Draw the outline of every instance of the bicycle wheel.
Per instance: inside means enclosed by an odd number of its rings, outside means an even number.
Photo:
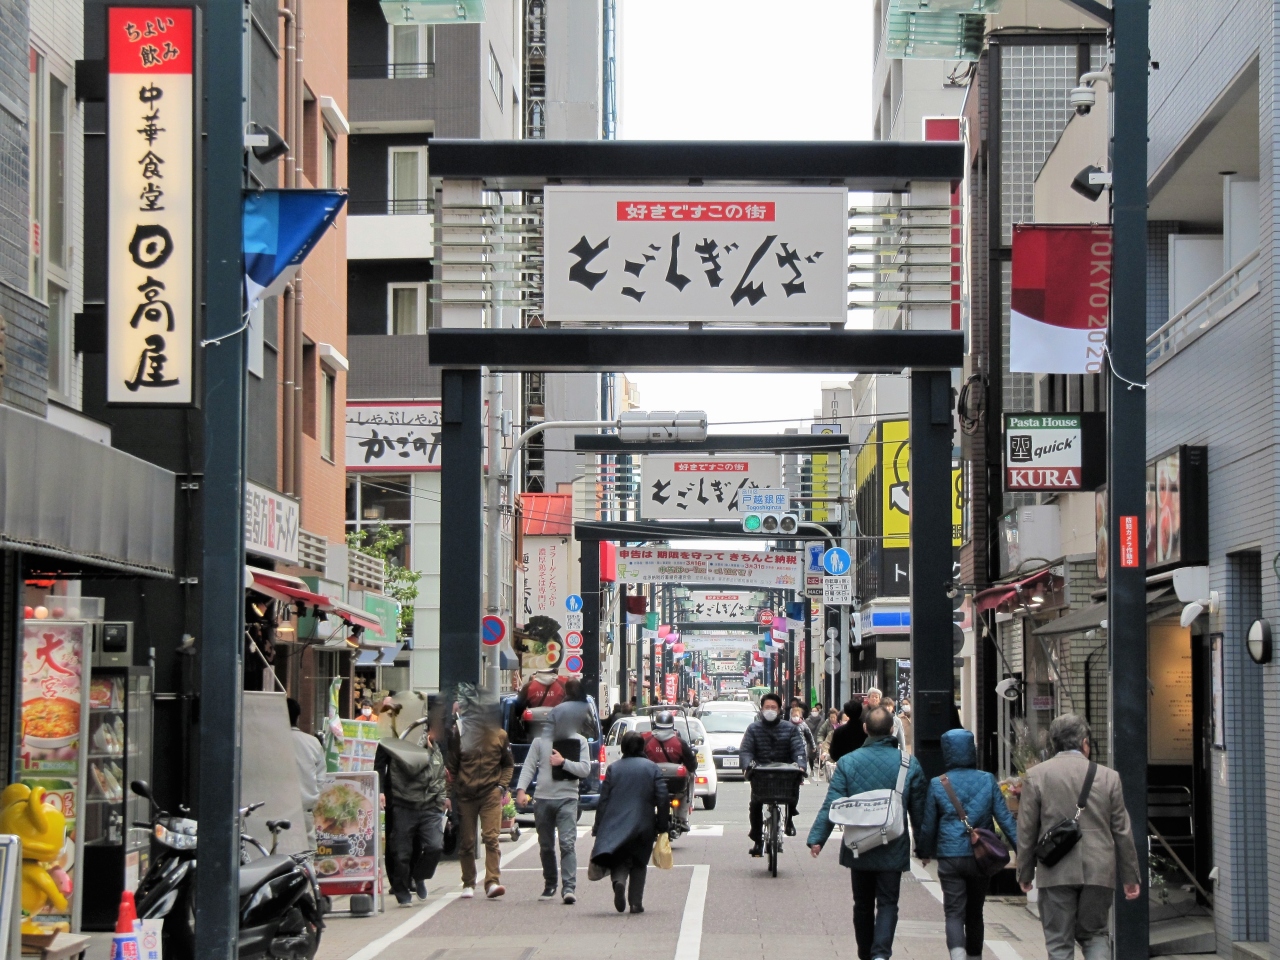
[[[769,870],[772,876],[776,878],[777,874],[777,861],[781,840],[778,804],[770,804],[769,825]]]

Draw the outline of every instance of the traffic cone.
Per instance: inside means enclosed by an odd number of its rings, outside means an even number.
[[[136,906],[133,893],[127,890],[122,893],[111,951],[111,960],[140,960],[140,946],[135,927],[137,923]]]

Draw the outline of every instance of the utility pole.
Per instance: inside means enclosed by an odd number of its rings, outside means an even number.
[[[200,822],[200,862],[195,891],[196,957],[200,960],[222,960],[235,954],[238,935],[239,832],[242,659],[244,628],[244,514],[246,443],[246,336],[234,336],[203,350],[205,459],[203,473],[202,635],[199,644],[200,687],[198,804],[196,814]],[[225,2],[205,4],[203,14],[204,113],[206,141],[204,337],[211,339],[233,334],[243,323],[242,205],[244,156],[243,136],[247,119],[245,73],[250,10],[244,3]]]
[[[1109,331],[1108,422],[1108,627],[1111,664],[1111,757],[1121,780],[1138,852],[1139,874],[1145,884],[1148,874],[1147,776],[1148,772],[1148,675],[1145,549],[1145,476],[1146,452],[1145,338],[1147,255],[1148,0],[1113,0],[1112,144],[1113,226],[1112,308]],[[1115,957],[1146,956],[1149,948],[1149,912],[1147,895],[1129,902],[1117,886],[1115,917]]]
[[[856,602],[857,594],[857,582],[856,531],[853,527],[850,506],[849,450],[845,447],[840,454],[840,493],[841,515],[840,523],[842,546],[850,552],[850,573],[852,580],[852,592]],[[842,605],[839,609],[840,628],[839,673],[839,704],[849,701],[851,688],[850,608]]]

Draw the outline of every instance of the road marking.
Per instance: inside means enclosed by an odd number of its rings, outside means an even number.
[[[349,958],[349,960],[373,960],[381,955],[384,950],[400,940],[425,923],[460,896],[460,892],[452,892],[445,895],[438,900],[420,909],[409,919],[378,939],[370,943]]]
[[[692,825],[688,833],[689,836],[718,837],[722,837],[724,833],[724,824],[707,824],[705,825]]]
[[[913,858],[910,863],[911,873],[932,896],[941,903],[944,899],[940,883],[935,881],[924,866],[917,860]]]
[[[527,837],[517,842],[515,846],[501,856],[500,867],[505,867],[510,862],[535,845],[538,839],[535,831],[530,833]]]
[[[682,919],[674,960],[699,960],[701,947],[704,907],[708,889],[709,873],[709,865],[693,865],[693,872]]]
[[[1001,940],[987,940],[985,944],[989,947],[999,960],[1024,960],[1021,956],[1008,942]]]

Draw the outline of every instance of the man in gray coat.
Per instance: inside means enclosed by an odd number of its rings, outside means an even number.
[[[1086,960],[1109,960],[1112,951],[1107,927],[1118,873],[1127,900],[1140,896],[1137,854],[1118,773],[1108,768],[1096,765],[1094,781],[1078,822],[1083,835],[1073,849],[1052,867],[1037,863],[1034,850],[1042,834],[1061,821],[1076,816],[1077,806],[1090,766],[1091,739],[1088,724],[1075,714],[1065,714],[1052,721],[1049,733],[1056,752],[1053,758],[1034,766],[1023,779],[1018,822],[1017,877],[1024,891],[1031,891],[1034,879],[1039,892],[1039,907],[1049,960],[1073,960],[1075,940],[1081,943]]]

